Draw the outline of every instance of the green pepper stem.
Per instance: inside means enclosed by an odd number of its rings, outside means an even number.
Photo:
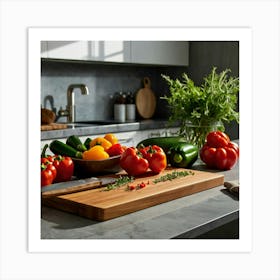
[[[83,157],[83,152],[78,151],[76,154],[76,157],[82,159]]]
[[[182,162],[183,158],[181,154],[176,153],[173,157],[174,162],[178,163]]]
[[[48,144],[45,144],[42,150],[41,154],[41,158],[45,158],[46,157],[46,153],[45,155],[46,151],[47,147],[48,149]]]

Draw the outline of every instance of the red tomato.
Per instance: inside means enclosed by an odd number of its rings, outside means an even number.
[[[42,163],[41,166],[41,185],[42,187],[48,185],[52,184],[55,179],[57,174],[57,170],[56,169],[51,163],[47,162],[48,163]]]
[[[55,166],[57,171],[57,175],[54,181],[55,182],[62,182],[71,180],[74,172],[74,164],[71,157],[64,156],[58,155],[59,156],[55,156],[53,165]]]
[[[129,174],[127,175],[136,176],[141,175],[147,172],[149,165],[148,160],[142,157],[142,155],[138,149],[134,147],[129,147],[122,153],[120,161],[120,166]]]
[[[228,146],[226,147],[233,148],[235,150],[239,158],[239,148],[238,144],[237,144],[234,142],[229,142]]]
[[[230,147],[226,147],[225,149],[227,154],[227,162],[224,169],[229,170],[227,169],[231,169],[234,166],[237,161],[239,156],[235,149]]]
[[[219,148],[219,147],[223,147],[227,146],[227,145],[230,141],[229,136],[224,133],[220,131],[213,131],[208,134],[206,140],[208,145],[212,147]]]
[[[165,153],[162,148],[156,145],[151,145],[153,146],[149,146],[142,148],[140,148],[140,152],[142,153],[144,158],[148,160],[149,164],[149,168],[155,173],[159,173],[164,170],[167,166],[167,158]]]
[[[223,148],[217,148],[215,155],[215,159],[216,167],[219,169],[223,169],[221,170],[225,169],[227,162],[227,153],[225,149]]]
[[[51,163],[50,162],[47,166],[47,169],[51,170],[53,175],[54,180],[55,179],[57,175],[57,171],[55,166]]]
[[[120,155],[125,151],[125,147],[120,144],[121,143],[118,143],[114,144],[108,149],[106,151],[109,155],[111,157],[115,156]]]
[[[43,170],[41,172],[41,187],[46,186],[52,184],[53,180],[53,176],[51,170],[47,169]]]
[[[215,158],[216,148],[210,147],[208,145],[204,145],[200,153],[201,160],[207,164],[209,168],[215,168],[216,166],[216,160]]]
[[[212,168],[216,168],[222,170],[228,170],[232,168],[236,163],[239,157],[239,146],[235,143],[230,141],[229,137],[224,133],[219,131],[210,132],[207,136],[206,142],[200,151],[200,158],[208,167]]]

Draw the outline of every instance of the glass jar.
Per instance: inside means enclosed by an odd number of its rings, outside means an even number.
[[[195,124],[189,121],[187,121],[183,124],[185,125],[181,125],[179,133],[181,136],[185,137],[188,142],[192,144],[197,145],[199,149],[204,145],[206,138],[207,134],[212,131],[221,130],[219,131],[224,131],[224,126],[222,122],[220,121],[213,122],[209,123],[199,124]]]

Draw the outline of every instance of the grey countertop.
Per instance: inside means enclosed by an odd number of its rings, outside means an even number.
[[[239,199],[231,194],[224,186],[219,186],[214,188],[167,202],[110,220],[102,222],[95,221],[43,206],[41,217],[41,238],[44,239],[161,239],[184,238],[196,238],[205,233],[218,228],[239,219]],[[237,164],[232,170],[220,172],[225,175],[225,181],[234,180],[239,179],[239,165]],[[198,160],[193,168],[200,170],[206,170],[204,165]]]
[[[168,121],[159,119],[156,120],[152,119],[142,120],[132,122],[118,123],[114,123],[114,121],[106,123],[106,121],[95,124],[84,124],[77,122],[77,124],[69,125],[68,129],[64,129],[45,131],[41,131],[41,140],[57,139],[62,138],[66,138],[73,134],[73,130],[75,130],[75,135],[79,136],[92,135],[111,133],[123,132],[144,130],[153,129],[168,128]]]

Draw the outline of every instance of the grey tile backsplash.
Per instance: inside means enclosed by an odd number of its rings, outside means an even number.
[[[113,97],[116,92],[121,91],[125,92],[130,91],[135,94],[143,85],[142,80],[147,75],[151,80],[152,89],[157,97],[157,109],[154,118],[168,118],[168,109],[164,101],[159,98],[168,92],[168,88],[161,76],[162,73],[175,75],[174,73],[186,71],[185,67],[156,67],[139,65],[106,64],[60,61],[42,60],[41,67],[41,102],[42,106],[51,109],[51,101],[53,101],[53,105],[57,113],[61,106],[64,110],[67,103],[67,89],[70,84],[79,83],[83,83],[87,85],[89,90],[89,95],[81,95],[80,89],[75,89],[76,121],[89,120],[100,120],[113,119]]]

